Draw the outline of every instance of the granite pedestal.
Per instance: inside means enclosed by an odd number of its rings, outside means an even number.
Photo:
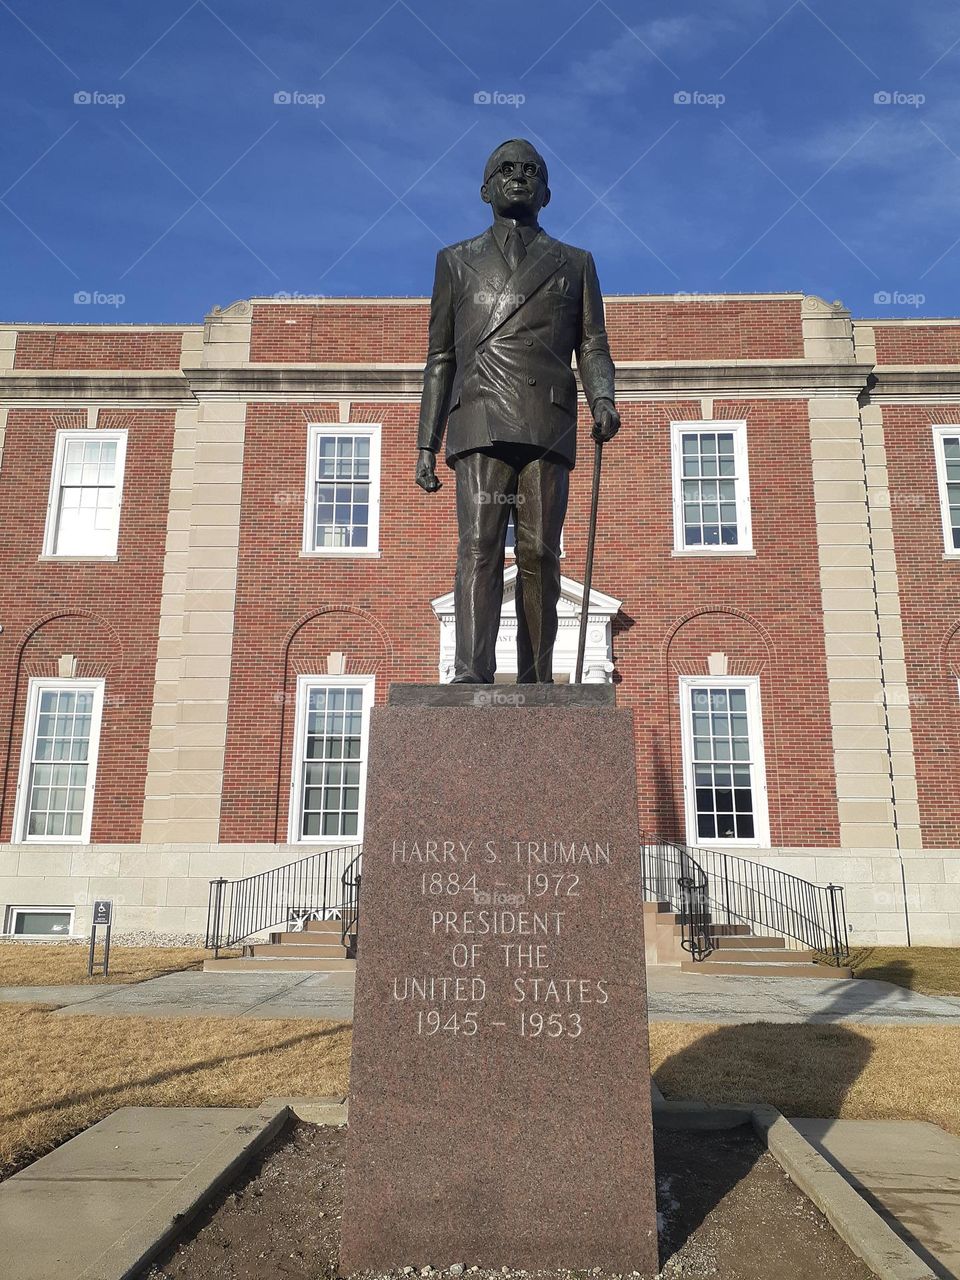
[[[642,912],[632,712],[607,705],[577,705],[576,687],[536,693],[528,706],[522,686],[487,686],[473,692],[497,696],[450,705],[391,705],[372,712],[341,1260],[341,1271],[451,1265],[657,1273],[657,1252]]]

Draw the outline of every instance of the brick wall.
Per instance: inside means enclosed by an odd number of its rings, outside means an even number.
[[[874,329],[878,365],[955,365],[960,364],[960,325],[919,325],[905,324],[901,326],[876,325]]]
[[[0,478],[0,684],[0,841],[10,840],[29,676],[57,675],[57,660],[66,652],[78,657],[77,676],[105,676],[106,683],[91,842],[139,841],[155,669],[174,424],[173,410],[101,410],[100,428],[126,427],[128,438],[117,563],[37,561],[42,549],[56,430],[86,426],[86,412],[16,408],[9,411]]]
[[[609,302],[605,311],[614,360],[636,361],[803,358],[800,299],[743,299],[733,298],[714,301],[663,299]],[[363,302],[319,305],[258,304],[253,311],[250,361],[272,363],[346,362],[422,363],[425,358],[429,309],[427,301],[388,305],[372,299]]]
[[[132,332],[113,330],[24,330],[17,335],[14,367],[20,369],[45,369],[68,370],[93,369],[130,369],[143,370],[180,369],[183,333],[174,331]]]
[[[903,629],[904,651],[908,678],[921,826],[925,848],[960,848],[960,788],[957,783],[957,762],[960,757],[960,708],[957,679],[960,674],[960,646],[957,629],[960,622],[960,562],[944,559],[944,545],[931,425],[960,423],[959,407],[888,405],[882,409]]]
[[[670,419],[699,417],[699,402],[623,404],[623,432],[606,452],[594,586],[625,601],[614,644],[620,704],[635,708],[642,823],[648,828],[679,834],[682,828],[681,765],[677,692],[679,673],[705,674],[707,653],[727,652],[731,674],[760,674],[773,844],[827,846],[838,842],[807,410],[803,401],[759,401],[743,404],[715,402],[717,416],[747,418],[757,559],[672,557]],[[354,420],[383,422],[380,560],[300,559],[307,422],[334,418],[333,406],[261,404],[249,407],[245,443],[238,592],[220,839],[269,841],[286,839],[296,673],[323,673],[329,651],[346,651],[349,673],[376,671],[378,700],[383,701],[389,680],[435,681],[440,629],[428,602],[452,587],[456,539],[453,474],[443,467],[441,493],[428,497],[412,484],[417,406],[353,404]],[[582,581],[589,505],[590,466],[581,464],[573,475],[562,572]],[[586,421],[581,422],[583,457],[591,457]]]

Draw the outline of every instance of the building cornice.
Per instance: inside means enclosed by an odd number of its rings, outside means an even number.
[[[153,404],[179,406],[196,403],[189,381],[183,371],[110,371],[90,370],[70,371],[48,370],[36,371],[16,369],[0,372],[0,403],[8,406],[55,402],[111,404],[149,401]]]
[[[338,364],[283,365],[249,364],[227,367],[199,367],[178,371],[0,371],[0,403],[22,405],[49,402],[140,403],[181,406],[201,400],[275,400],[350,396],[374,401],[419,400],[423,384],[423,367],[419,364]],[[780,361],[622,362],[617,365],[617,395],[622,401],[704,395],[793,397],[858,395],[866,388],[873,366],[853,363],[818,363],[800,359]],[[928,379],[923,389],[930,394],[929,370],[902,370],[904,376],[915,374]],[[960,369],[951,372],[955,381],[960,379]],[[951,371],[933,370],[938,376]]]
[[[650,399],[717,394],[752,396],[757,394],[792,397],[859,394],[865,389],[872,366],[853,364],[819,364],[800,359],[780,362],[749,361],[617,363],[617,399]],[[420,399],[424,373],[421,365],[314,364],[277,366],[249,365],[238,368],[207,368],[186,370],[194,394],[200,399],[242,398],[247,399],[342,396],[371,400]]]
[[[904,366],[882,365],[874,368],[870,383],[869,394],[871,403],[910,402],[924,403],[960,400],[960,366]]]

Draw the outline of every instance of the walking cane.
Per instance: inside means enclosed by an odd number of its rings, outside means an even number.
[[[584,581],[584,589],[579,634],[575,678],[575,683],[582,683],[583,670],[592,580],[594,551],[596,535],[602,456],[602,440],[595,440],[594,466],[591,505],[591,510]]]

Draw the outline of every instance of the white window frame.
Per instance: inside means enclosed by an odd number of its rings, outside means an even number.
[[[376,675],[299,675],[297,681],[293,753],[291,763],[290,799],[287,840],[289,844],[315,845],[335,848],[362,843],[364,830],[369,744],[370,713],[374,704]],[[361,769],[358,826],[357,836],[304,836],[300,834],[302,797],[302,769],[305,746],[308,694],[310,689],[362,687],[363,694],[361,735]]]
[[[960,548],[953,547],[953,541],[947,487],[945,443],[945,437],[960,437],[960,424],[937,424],[932,427],[941,515],[944,544],[944,558],[960,559]]]
[[[511,548],[505,546],[505,562],[516,562],[515,545]],[[559,558],[565,558],[564,535],[565,530],[561,528]],[[512,526],[512,518],[508,525],[508,531]]]
[[[47,905],[28,905],[17,904],[8,906],[6,916],[4,936],[12,938],[38,939],[42,938],[53,941],[74,936],[75,914],[75,907]],[[66,934],[60,935],[15,933],[15,922],[17,914],[39,912],[63,914],[69,917],[68,930]]]
[[[321,558],[375,558],[380,556],[381,424],[349,424],[309,423],[308,430],[303,532],[301,556]],[[314,547],[316,479],[320,438],[325,436],[365,438],[370,439],[370,494],[368,518],[368,547]]]
[[[684,420],[671,422],[671,456],[674,540],[673,555],[692,556],[721,556],[756,555],[753,545],[747,434],[746,420]],[[682,435],[694,433],[733,433],[736,471],[736,495],[738,542],[735,546],[723,545],[704,545],[686,546],[684,542],[682,446]]]
[[[735,677],[681,676],[679,681],[686,843],[691,846],[727,848],[770,848],[769,814],[759,676]],[[692,722],[688,692],[694,687],[713,689],[744,689],[747,693],[747,708],[752,764],[751,788],[754,802],[754,838],[749,840],[716,837],[708,839],[697,834]]]
[[[42,554],[43,559],[70,560],[115,560],[117,556],[126,457],[127,433],[125,429],[110,430],[92,429],[63,429],[57,431],[55,443]],[[59,519],[60,497],[67,444],[77,439],[85,441],[94,439],[98,441],[112,440],[117,442],[113,541],[112,552],[88,552],[64,553],[56,550]]]
[[[14,808],[13,839],[14,843],[67,844],[89,843],[94,801],[105,686],[105,679],[71,679],[47,677],[33,677],[29,679],[27,707],[21,744],[17,794]],[[94,695],[91,723],[86,790],[82,828],[80,835],[30,835],[26,833],[28,814],[30,772],[35,742],[41,692],[53,689],[90,690]]]

